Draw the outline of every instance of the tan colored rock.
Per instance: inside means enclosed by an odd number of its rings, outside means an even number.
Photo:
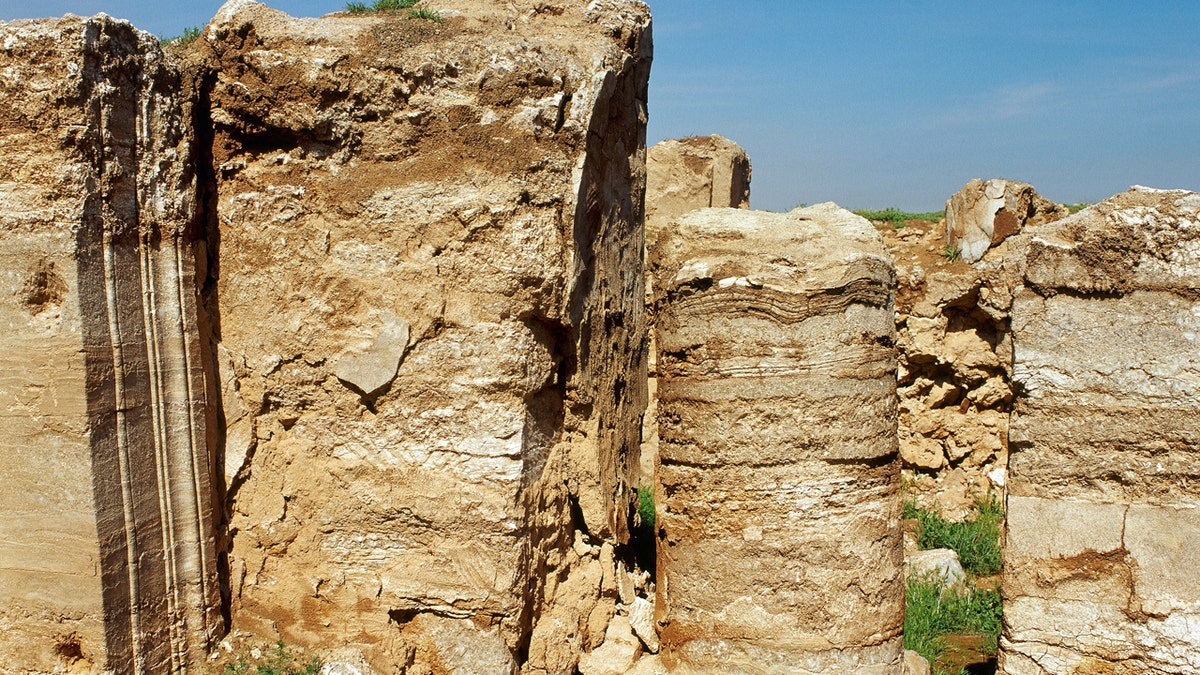
[[[1195,346],[1200,330],[1200,193],[1134,188],[1066,219],[1023,235],[1012,248],[1025,261],[1024,282],[1012,306],[1015,377],[1021,388],[1011,424],[1008,513],[1002,588],[1006,601],[1000,670],[1006,673],[1150,672],[1179,673],[1200,671],[1200,588],[1193,569],[1200,531],[1200,353]]]
[[[912,650],[905,650],[904,656],[905,672],[906,675],[931,675],[931,667],[928,661],[917,652]]]
[[[342,14],[318,19],[297,19],[248,0],[225,4],[186,55],[195,73],[197,119],[211,136],[212,168],[204,184],[212,261],[204,299],[236,377],[230,384],[252,424],[254,441],[230,493],[233,624],[242,630],[307,646],[344,645],[360,649],[382,673],[416,653],[413,668],[427,668],[475,642],[490,651],[499,639],[513,658],[528,649],[524,672],[570,672],[602,614],[600,546],[626,542],[631,491],[637,480],[638,419],[646,404],[642,273],[645,99],[650,58],[649,10],[640,2],[430,1],[443,22],[408,20],[403,13]],[[422,617],[474,623],[477,631],[410,629]],[[573,552],[575,528],[590,535],[585,560]]]
[[[88,672],[175,673],[204,658],[221,625],[211,477],[204,348],[199,341],[193,223],[197,190],[190,163],[193,149],[176,68],[164,58],[155,37],[103,15],[0,23],[0,280],[0,478],[0,671],[11,673]]]
[[[828,203],[784,214],[713,208],[685,214],[665,232],[650,256],[655,276],[660,378],[659,550],[656,603],[664,660],[683,669],[729,672],[780,672],[901,673],[903,592],[898,465],[896,461],[893,266],[870,222]]]
[[[647,150],[646,221],[648,245],[653,245],[662,229],[669,227],[674,219],[692,210],[713,207],[749,208],[751,169],[749,157],[739,145],[717,134],[662,141]]]
[[[581,675],[623,675],[631,669],[641,653],[641,645],[632,631],[629,619],[623,616],[616,616],[609,624],[603,644],[591,652],[583,655],[579,660],[578,671]]]
[[[992,247],[1027,226],[1038,226],[1064,217],[1069,213],[1065,207],[1042,197],[1027,183],[996,179],[985,182],[974,178],[946,202],[946,245],[958,250],[962,262],[975,263]]]

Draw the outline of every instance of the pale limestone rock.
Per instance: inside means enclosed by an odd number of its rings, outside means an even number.
[[[451,619],[428,614],[420,614],[405,626],[403,632],[415,649],[418,662],[436,664],[437,672],[449,675],[516,675],[518,667],[498,630],[482,630],[468,619]]]
[[[335,374],[339,379],[352,385],[368,397],[372,396],[394,380],[401,360],[408,346],[410,327],[408,322],[393,315],[387,315],[384,319],[384,324],[376,333],[369,346],[364,350],[353,350],[345,352],[338,358]]]
[[[635,635],[639,638],[648,651],[656,654],[660,648],[660,644],[654,619],[655,612],[653,603],[645,598],[637,597],[628,608],[628,614],[630,623]]]
[[[905,671],[905,675],[931,675],[931,667],[928,660],[915,651],[911,650],[905,650],[904,657]]]
[[[930,549],[914,552],[905,558],[906,576],[932,580],[943,586],[950,587],[960,585],[965,578],[965,572],[960,562],[958,553],[951,549]]]
[[[710,208],[679,216],[650,253],[655,278],[660,385],[659,547],[656,608],[664,657],[699,671],[900,673],[903,591],[899,480],[896,462],[894,318],[891,300],[894,267],[870,223],[830,203],[782,214]]]
[[[1197,193],[1134,188],[1061,221],[1033,230],[1010,242],[1010,249],[1023,265],[1023,281],[1012,306],[1014,377],[1023,391],[1013,414],[1006,486],[1009,493],[1002,585],[1006,601],[1000,670],[1005,673],[1148,672],[1179,673],[1200,671],[1200,589],[1194,573],[1194,552],[1200,544],[1200,421],[1200,352],[1195,348],[1200,329],[1200,207]]]
[[[634,635],[628,618],[617,615],[609,624],[603,644],[591,652],[582,655],[579,660],[578,671],[581,675],[623,675],[631,669],[641,653],[641,644]]]
[[[0,23],[0,346],[0,673],[178,672],[205,659],[221,628],[212,480],[216,423],[208,416],[208,347],[199,340],[195,251],[196,184],[192,164],[192,135],[177,66],[165,58],[154,36],[103,15]]]
[[[975,178],[946,202],[946,244],[958,250],[962,262],[975,263],[992,247],[1027,226],[1037,226],[1065,217],[1068,213],[1066,208],[1042,197],[1027,183],[996,179],[985,182]]]

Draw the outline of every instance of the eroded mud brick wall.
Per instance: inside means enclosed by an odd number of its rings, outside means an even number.
[[[96,17],[0,23],[0,326],[0,542],[0,672],[59,672],[65,665],[121,673],[175,673],[191,658],[203,658],[220,623],[209,461],[211,447],[205,415],[204,350],[198,341],[193,219],[195,194],[187,123],[181,112],[178,72],[166,63],[154,37],[100,14]]]
[[[1200,193],[1134,189],[1029,234],[1022,246],[1026,260],[1023,287],[1011,308],[1017,401],[1011,425],[1006,541],[1002,586],[1005,603],[1000,670],[1013,675],[1088,673],[1190,673],[1200,671],[1200,585],[1194,557],[1200,546],[1200,256]]]
[[[249,1],[227,3],[190,51],[197,70],[199,134],[209,134],[212,171],[207,184],[211,268],[206,297],[217,342],[231,542],[231,599],[235,627],[301,644],[344,645],[361,650],[381,672],[405,663],[446,664],[468,653],[482,672],[570,672],[582,651],[601,641],[614,600],[601,598],[601,578],[611,579],[614,553],[626,540],[645,388],[641,210],[645,176],[644,123],[650,55],[649,12],[642,2],[428,2],[444,21],[411,20],[401,11],[299,20]]]
[[[903,595],[899,465],[897,457],[893,287],[893,265],[871,223],[829,203],[783,214],[717,208],[694,211],[675,220],[650,254],[656,285],[656,316],[659,351],[658,612],[665,660],[686,672],[901,673]]]

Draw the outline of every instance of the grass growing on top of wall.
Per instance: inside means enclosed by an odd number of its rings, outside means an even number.
[[[181,48],[185,47],[201,35],[201,29],[195,26],[185,28],[182,35],[159,39],[159,43],[161,47]]]
[[[362,2],[348,2],[345,8],[347,12],[354,13],[373,11],[392,11],[410,8],[416,5],[419,0],[377,0],[369,6]]]

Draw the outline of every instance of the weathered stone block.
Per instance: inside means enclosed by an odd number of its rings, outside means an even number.
[[[1024,288],[1016,294],[1012,312],[1014,379],[1020,391],[1011,426],[1007,539],[1004,564],[1005,626],[1000,667],[1006,673],[1146,672],[1185,673],[1200,667],[1200,592],[1192,560],[1200,535],[1200,355],[1195,346],[1200,330],[1200,194],[1135,188],[1068,218],[1028,233],[1013,247],[1024,268]]]
[[[221,625],[210,462],[214,438],[209,432],[203,348],[199,340],[193,226],[195,194],[190,135],[183,111],[179,73],[165,58],[154,36],[103,15],[0,24],[0,260],[3,268],[0,321],[5,326],[0,361],[0,601],[0,670],[7,672],[65,672],[66,668],[124,673],[175,673],[204,656]]]
[[[902,666],[900,634],[903,610],[902,548],[897,454],[892,263],[870,223],[829,203],[784,214],[708,208],[679,217],[653,250],[660,379],[659,551],[657,608],[665,660],[684,669],[719,669],[723,672],[900,673]]]
[[[641,2],[501,3],[461,0],[431,6],[444,17],[438,24],[387,11],[305,20],[241,0],[227,3],[187,54],[196,70],[199,125],[211,133],[212,171],[207,184],[211,264],[205,299],[233,374],[220,377],[235,400],[227,428],[250,426],[253,440],[231,476],[233,625],[305,645],[344,644],[361,649],[383,671],[414,653],[426,666],[466,647],[474,624],[481,651],[500,639],[526,672],[570,672],[579,658],[582,631],[600,601],[599,590],[569,577],[589,578],[601,564],[570,553],[575,529],[609,545],[623,543],[637,468],[638,421],[646,400],[642,269],[645,105],[650,52],[649,11]],[[456,620],[453,631],[408,628],[427,615]]]
[[[958,251],[962,261],[969,263],[976,262],[992,247],[1027,226],[1037,226],[1065,217],[1068,212],[1066,208],[1039,195],[1031,185],[1022,182],[996,179],[985,182],[974,178],[946,202],[946,244]]]

